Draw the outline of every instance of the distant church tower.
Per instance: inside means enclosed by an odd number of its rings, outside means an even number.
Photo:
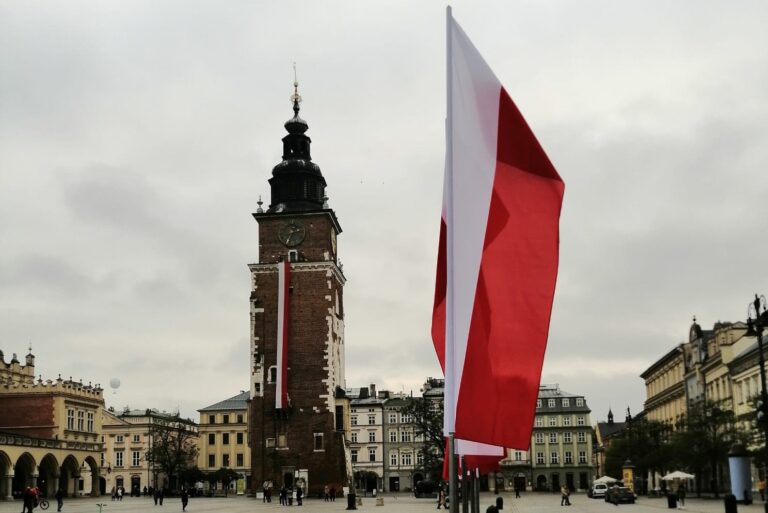
[[[299,117],[300,97],[294,82],[293,106],[294,116],[284,124],[288,133],[283,139],[282,161],[274,167],[270,181],[271,203],[265,212],[260,198],[257,212],[253,214],[259,226],[259,263],[249,265],[251,276],[251,363],[249,435],[252,454],[252,490],[260,490],[264,481],[271,481],[276,493],[282,485],[293,489],[298,485],[311,494],[320,493],[327,484],[339,490],[349,485],[351,465],[344,432],[348,422],[349,403],[344,394],[344,324],[343,291],[345,278],[337,260],[337,238],[341,228],[333,210],[327,206],[326,183],[319,167],[311,159],[307,123]]]

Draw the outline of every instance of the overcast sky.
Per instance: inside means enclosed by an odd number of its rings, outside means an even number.
[[[257,260],[257,225],[251,216],[260,193],[269,201],[268,177],[280,157],[284,121],[291,116],[292,62],[296,61],[313,156],[327,180],[329,197],[343,228],[338,245],[348,282],[345,288],[347,383],[417,392],[426,377],[440,374],[429,336],[443,170],[445,98],[445,4],[441,2],[184,2],[51,2],[0,1],[0,350],[24,354],[31,340],[43,378],[70,377],[104,384],[107,405],[175,409],[196,418],[196,410],[247,388],[249,379],[249,263]],[[768,5],[763,2],[498,1],[453,3],[454,14],[519,106],[567,185],[561,220],[561,265],[542,381],[585,396],[596,420],[604,419],[610,404],[619,417],[628,405],[637,413],[646,395],[639,373],[685,337],[694,313],[706,329],[719,320],[743,320],[751,294],[768,292]],[[115,395],[106,384],[115,376],[123,382]]]

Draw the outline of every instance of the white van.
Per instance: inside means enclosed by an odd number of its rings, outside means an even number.
[[[604,498],[606,493],[608,489],[608,485],[602,483],[598,483],[593,485],[591,492],[591,498]]]

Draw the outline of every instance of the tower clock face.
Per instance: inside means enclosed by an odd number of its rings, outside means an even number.
[[[281,243],[289,247],[297,246],[305,239],[306,233],[304,226],[300,223],[296,221],[291,221],[282,225],[278,232],[278,237]]]

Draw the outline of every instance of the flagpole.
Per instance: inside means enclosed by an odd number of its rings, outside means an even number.
[[[454,433],[449,433],[449,453],[444,456],[449,458],[449,509],[450,513],[458,513],[457,502],[457,489],[458,483],[456,470],[455,443]]]

